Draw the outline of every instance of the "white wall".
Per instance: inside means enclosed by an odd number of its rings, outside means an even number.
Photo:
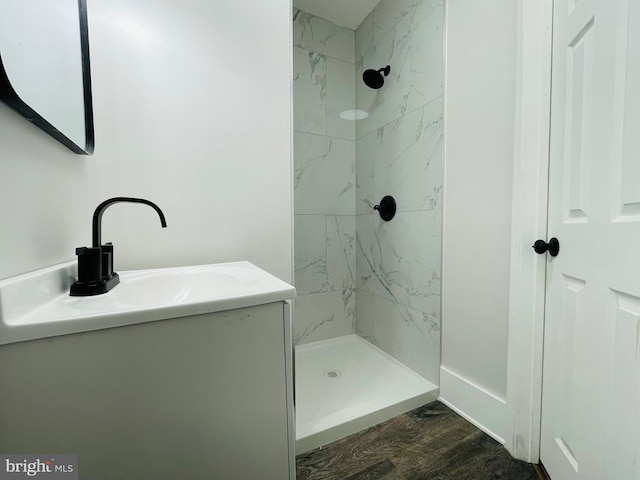
[[[169,228],[162,230],[156,214],[147,207],[136,205],[114,205],[104,214],[103,241],[114,242],[116,270],[219,262],[246,259],[291,282],[291,151],[290,94],[291,6],[288,0],[237,0],[229,2],[154,0],[92,0],[88,5],[96,139],[95,155],[88,157],[75,155],[6,107],[0,104],[0,279],[74,258],[74,248],[91,243],[91,214],[100,201],[113,196],[145,197],[157,203],[165,212]]]
[[[445,63],[445,162],[443,258],[441,395],[444,400],[499,439],[504,438],[507,355],[512,192],[513,132],[515,101],[516,23],[516,3],[510,0],[492,0],[484,3],[471,0],[447,1]]]

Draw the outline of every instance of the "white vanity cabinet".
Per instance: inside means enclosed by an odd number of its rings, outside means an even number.
[[[29,453],[78,454],[79,479],[112,480],[218,480],[279,480],[295,478],[293,388],[290,305],[283,300],[267,304],[32,340],[0,346],[0,453]]]

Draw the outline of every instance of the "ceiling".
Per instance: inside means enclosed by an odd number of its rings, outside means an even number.
[[[381,0],[293,0],[294,7],[330,21],[335,24],[355,30],[365,18]]]

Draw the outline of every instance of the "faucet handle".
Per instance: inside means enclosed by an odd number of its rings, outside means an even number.
[[[113,266],[113,244],[110,242],[101,246],[101,259],[102,273],[102,277],[106,280],[110,279],[114,275]]]
[[[70,296],[89,296],[105,293],[119,283],[119,275],[112,270],[113,264],[113,245],[104,245],[100,247],[78,247],[75,252],[78,257],[78,279],[70,286]]]
[[[102,278],[101,247],[79,247],[75,249],[78,257],[78,282],[90,282]]]

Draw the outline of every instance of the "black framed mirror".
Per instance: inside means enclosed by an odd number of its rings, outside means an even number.
[[[85,0],[0,0],[0,99],[28,120],[76,153],[90,155],[94,148],[94,134],[89,51],[87,5]]]

